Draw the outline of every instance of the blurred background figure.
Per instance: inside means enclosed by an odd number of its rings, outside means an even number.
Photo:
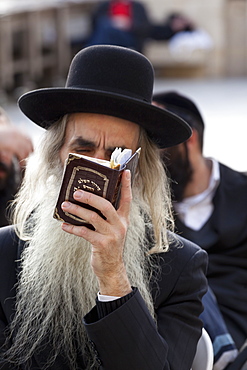
[[[168,46],[168,50],[166,52],[170,54],[174,59],[179,59],[184,61],[190,59],[197,50],[204,51],[208,51],[212,49],[214,44],[212,39],[208,32],[196,24],[187,16],[181,13],[175,12],[177,13],[172,13],[165,18],[164,22],[157,23],[153,23],[151,27],[150,38],[157,41],[167,41]],[[164,45],[160,44],[161,49],[164,49]]]
[[[207,251],[209,256],[208,277],[209,284],[217,300],[220,310],[230,334],[239,350],[243,347],[247,337],[247,293],[246,289],[247,273],[246,265],[247,261],[247,174],[233,170],[212,158],[204,158],[203,153],[204,123],[201,113],[193,101],[187,97],[172,91],[156,94],[153,98],[155,103],[166,108],[181,117],[191,125],[193,132],[192,137],[184,143],[175,147],[170,148],[163,152],[164,161],[170,174],[173,202],[175,212],[177,232],[184,237],[195,242]],[[216,353],[226,340],[219,345],[220,338],[214,343],[214,349]],[[208,317],[203,319],[209,322]],[[217,367],[218,370],[225,367]]]
[[[21,132],[15,127],[11,123],[4,110],[0,106],[0,227],[4,226],[9,224],[7,213],[7,208],[10,202],[13,198],[19,187],[22,179],[25,164],[25,160],[32,151],[33,147],[31,139],[26,135]]]
[[[144,43],[150,32],[150,23],[145,6],[141,2],[133,0],[111,0],[99,3],[99,4],[92,15],[92,33],[87,42],[88,45],[99,44],[110,44],[128,47],[136,50],[142,52]]]
[[[172,37],[179,32],[190,32],[194,31],[196,27],[193,21],[191,20],[186,16],[181,13],[175,12],[177,13],[172,13],[165,18],[163,22],[160,22],[152,25],[151,30],[150,36],[152,39],[159,40],[168,40]]]
[[[131,0],[110,0],[99,3],[92,14],[91,21],[91,33],[87,39],[77,41],[77,47],[80,48],[84,46],[99,44],[110,44],[128,47],[144,53],[145,55],[145,45],[146,41],[152,39],[162,41],[170,40],[175,35],[183,31],[191,31],[196,29],[192,21],[182,14],[178,13],[172,13],[161,22],[153,21],[148,15],[148,11],[145,5],[139,1]]]
[[[158,0],[130,0],[115,7],[111,11],[110,15],[121,29],[130,29],[131,21],[134,28],[134,33],[145,39],[133,44],[128,36],[127,45],[143,52],[149,58],[160,75],[167,77],[199,77],[214,78],[243,77],[247,75],[247,51],[245,40],[247,32],[246,1],[217,0],[200,4],[195,0],[188,2],[179,0],[174,2]],[[22,88],[22,92],[38,87],[63,85],[71,58],[77,50],[83,47],[91,34],[90,19],[95,8],[102,7],[102,11],[98,12],[102,20],[103,6],[111,4],[113,0],[109,2],[94,0],[47,0],[40,2],[33,0],[1,0],[0,5],[1,26],[0,35],[3,40],[0,44],[0,82],[1,90],[11,95],[16,88]],[[138,12],[139,26],[135,26],[136,13]],[[213,41],[213,48],[209,47]],[[106,17],[109,14],[106,9]]]

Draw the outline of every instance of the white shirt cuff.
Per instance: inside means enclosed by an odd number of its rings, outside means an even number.
[[[102,302],[106,302],[113,301],[122,297],[111,296],[105,295],[101,295],[98,291],[97,297],[98,295],[98,300]]]

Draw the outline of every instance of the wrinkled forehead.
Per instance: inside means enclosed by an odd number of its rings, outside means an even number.
[[[66,131],[65,136],[68,138],[74,136],[81,136],[86,139],[95,140],[100,136],[107,137],[108,139],[115,138],[115,137],[130,140],[140,134],[140,126],[135,123],[117,117],[99,114],[91,113],[76,113],[69,115],[66,126]]]

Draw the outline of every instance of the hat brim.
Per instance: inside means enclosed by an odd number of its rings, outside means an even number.
[[[186,122],[176,115],[166,110],[135,98],[130,98],[121,94],[104,92],[98,90],[69,88],[47,88],[32,91],[21,96],[18,102],[20,108],[26,116],[38,125],[46,129],[66,114],[75,113],[92,113],[103,114],[113,116],[134,122],[144,128],[153,141],[161,148],[171,147],[187,140],[191,135],[191,128]]]

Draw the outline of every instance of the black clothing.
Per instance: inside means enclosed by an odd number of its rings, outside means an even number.
[[[0,227],[9,225],[10,224],[8,216],[8,208],[16,193],[17,192],[21,182],[22,175],[21,171],[18,167],[13,164],[10,169],[5,183],[3,189],[0,189]]]
[[[209,256],[209,263],[207,275],[209,284],[215,294],[222,313],[229,331],[239,349],[247,337],[247,176],[243,173],[235,171],[220,163],[220,183],[213,199],[214,211],[209,219],[200,230],[193,230],[185,226],[177,217],[176,224],[178,233],[182,236],[196,243],[206,250]]]
[[[95,306],[84,318],[84,322],[92,347],[97,355],[100,369],[113,370],[124,370],[128,369],[135,370],[166,370],[170,369],[189,370],[195,354],[197,342],[201,334],[202,321],[198,318],[202,310],[201,299],[207,288],[205,273],[207,262],[207,253],[187,240],[179,237],[177,242],[171,243],[169,252],[158,254],[153,256],[161,267],[161,274],[159,279],[151,285],[157,322],[157,326],[150,315],[142,298],[137,288],[127,297],[123,297],[118,303],[106,302],[104,308]],[[4,341],[4,331],[10,322],[14,313],[15,287],[17,281],[18,261],[24,243],[17,238],[12,227],[0,228],[0,347]],[[42,362],[46,359],[49,352],[49,344],[45,345],[41,350],[33,356],[31,370],[40,369]],[[68,370],[64,357],[59,356],[53,366],[48,368],[55,370]],[[84,369],[83,359],[78,356],[78,368]],[[2,370],[15,369],[6,364],[2,366]]]

